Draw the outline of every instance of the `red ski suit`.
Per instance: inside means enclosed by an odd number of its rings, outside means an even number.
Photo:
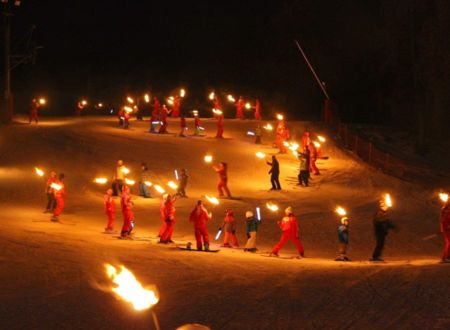
[[[237,102],[236,103],[236,118],[239,119],[243,120],[243,113],[244,103],[245,103],[243,98],[239,98]]]
[[[57,217],[61,214],[64,208],[65,204],[65,187],[63,182],[59,180],[55,180],[57,184],[61,185],[62,188],[59,190],[54,189],[54,192],[53,192],[56,203],[56,206],[53,212],[53,216]]]
[[[163,106],[160,110],[159,117],[161,124],[159,131],[159,133],[166,133],[167,131],[168,121],[167,123],[168,110],[164,107]]]
[[[133,228],[134,215],[131,208],[132,204],[131,199],[131,197],[129,193],[125,191],[123,191],[121,195],[121,206],[123,218],[123,224],[122,228],[121,233],[122,236],[130,234]]]
[[[287,148],[284,144],[284,142],[288,140],[290,136],[289,133],[288,129],[284,126],[284,121],[280,121],[278,124],[276,131],[276,138],[275,143],[280,152],[281,153],[285,153],[287,152]]]
[[[449,259],[450,257],[450,204],[448,203],[441,209],[440,220],[440,229],[443,235],[444,239],[444,244],[443,259]]]
[[[38,121],[38,106],[35,104],[34,103],[31,107],[30,111],[29,120],[30,123],[34,120],[37,125]]]
[[[197,248],[198,250],[202,250],[202,239],[204,245],[209,245],[209,237],[207,227],[207,222],[211,219],[206,209],[202,206],[196,206],[190,215],[189,221],[194,224],[194,228]]]
[[[167,199],[161,203],[160,211],[162,222],[161,228],[159,232],[160,240],[164,242],[168,242],[171,241],[172,235],[174,230],[175,222],[176,224],[174,201]]]
[[[304,249],[301,242],[298,237],[298,226],[296,217],[292,214],[288,215],[290,216],[286,216],[280,221],[278,223],[282,231],[282,234],[279,242],[273,247],[272,253],[277,254],[279,251],[285,244],[288,240],[292,240],[295,245],[299,254],[304,254]]]
[[[106,230],[112,230],[114,229],[114,225],[116,213],[116,208],[114,198],[111,196],[113,195],[105,194],[104,199],[104,205],[105,213],[107,216],[108,220]]]
[[[160,112],[160,103],[158,99],[156,97],[155,99],[152,110],[151,119],[152,123],[154,121],[158,121],[158,117]]]
[[[259,100],[256,100],[255,107],[254,119],[257,120],[261,120],[261,105]]]
[[[213,100],[213,108],[216,109],[221,110],[222,108],[218,98],[217,97],[216,95]]]
[[[305,147],[310,145],[311,143],[310,135],[309,132],[304,132],[304,134],[303,134],[301,142],[302,150],[305,150]]]
[[[177,118],[181,115],[180,114],[181,101],[179,97],[175,97],[173,105],[173,110],[170,117]]]
[[[236,225],[235,223],[235,219],[233,213],[227,213],[227,214],[224,219],[223,225],[222,226],[222,230],[224,233],[224,238],[223,245],[226,246],[233,246],[237,247],[239,246],[237,238],[235,232]]]
[[[317,149],[314,144],[314,143],[311,142],[309,145],[310,155],[310,172],[315,174],[316,175],[320,174],[319,170],[316,165],[315,163],[317,159],[318,155]]]
[[[217,131],[216,138],[223,138],[224,128],[224,118],[223,114],[218,114],[220,115],[217,115],[218,122],[217,123]]]
[[[219,191],[219,196],[224,196],[223,190],[224,190],[227,197],[231,197],[231,194],[227,185],[227,169],[222,167],[214,167],[215,171],[218,173],[219,177],[219,181],[217,185],[218,193]]]

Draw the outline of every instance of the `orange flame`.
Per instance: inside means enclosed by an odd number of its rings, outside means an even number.
[[[44,171],[37,167],[35,167],[35,172],[38,176],[42,176],[41,177],[45,175]]]
[[[443,192],[439,193],[439,197],[442,202],[447,203],[449,199],[449,195],[446,193],[441,193]]]
[[[209,203],[210,202],[212,204],[217,205],[219,204],[219,200],[216,197],[205,195],[205,197]]]
[[[266,202],[266,207],[270,210],[274,212],[275,212],[279,210],[279,207],[277,205],[270,202],[268,202],[267,204]]]
[[[108,180],[106,179],[108,178],[100,177],[99,178],[95,178],[94,181],[95,183],[100,184],[106,184]]]
[[[336,213],[341,216],[345,216],[347,215],[347,211],[342,207],[341,206],[337,206],[335,210]]]

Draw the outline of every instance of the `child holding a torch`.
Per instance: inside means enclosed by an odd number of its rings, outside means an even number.
[[[260,223],[260,219],[255,218],[253,212],[251,211],[246,211],[245,215],[246,219],[246,229],[247,241],[244,248],[244,252],[255,252],[257,251],[256,244],[256,239],[258,227]]]
[[[236,235],[236,225],[233,211],[231,210],[227,210],[226,213],[224,220],[221,227],[220,226],[219,231],[223,231],[224,233],[224,240],[222,246],[223,247],[239,247],[238,241]]]

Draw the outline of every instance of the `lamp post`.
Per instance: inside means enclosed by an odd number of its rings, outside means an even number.
[[[4,89],[4,112],[1,120],[5,123],[10,123],[12,120],[14,108],[13,107],[13,100],[11,90],[11,66],[10,62],[11,58],[10,50],[11,30],[11,19],[12,15],[10,7],[12,6],[17,7],[21,5],[21,1],[17,0],[12,1],[8,0],[1,0],[2,6],[2,12],[4,24]]]

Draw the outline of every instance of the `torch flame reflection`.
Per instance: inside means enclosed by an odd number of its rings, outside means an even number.
[[[124,266],[115,267],[109,264],[105,264],[105,269],[107,275],[116,286],[110,289],[119,297],[132,305],[134,309],[139,311],[148,309],[157,304],[159,300],[154,290],[145,289],[135,277],[131,271],[130,271]]]
[[[262,152],[257,152],[256,154],[256,158],[257,157],[261,159],[264,159],[266,156],[266,154]]]
[[[153,186],[155,190],[161,194],[164,194],[165,193],[165,189],[164,189],[159,185],[155,185]]]

